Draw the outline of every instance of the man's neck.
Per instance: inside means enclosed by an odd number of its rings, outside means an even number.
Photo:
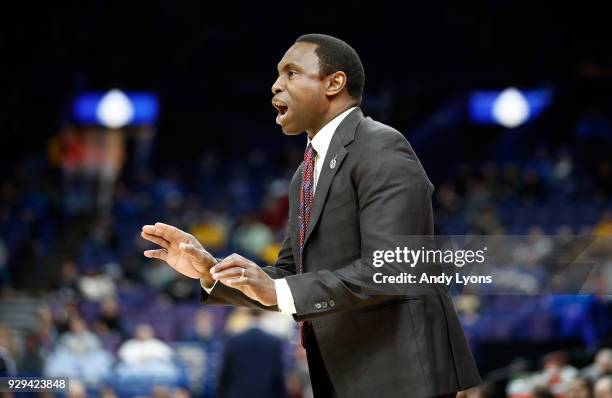
[[[322,123],[315,129],[305,131],[311,141],[317,133],[331,121],[344,112],[349,109],[359,105],[355,103],[349,103],[335,109],[337,110],[329,112]]]

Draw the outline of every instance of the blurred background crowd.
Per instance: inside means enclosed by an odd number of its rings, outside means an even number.
[[[271,6],[249,6],[240,13],[213,10],[196,3],[162,2],[134,10],[109,2],[52,6],[39,15],[1,16],[0,49],[4,52],[0,112],[3,154],[0,166],[0,375],[70,376],[72,397],[225,397],[310,397],[308,370],[292,318],[199,304],[199,284],[142,255],[149,245],[140,238],[141,225],[162,221],[190,232],[217,258],[236,252],[262,265],[274,264],[286,227],[288,182],[301,160],[306,139],[284,137],[275,122],[270,90],[278,60],[295,37],[314,30],[337,35],[358,49],[367,71],[363,113],[400,130],[412,144],[436,188],[433,201],[437,235],[521,235],[526,243],[515,266],[523,282],[530,269],[549,260],[556,247],[576,235],[612,238],[612,60],[605,39],[605,18],[594,10],[574,9],[570,25],[564,17],[550,18],[548,8],[538,3],[481,3],[462,10],[450,2],[406,7],[392,2],[368,10],[344,9],[345,21],[333,26],[319,21],[316,6],[290,19],[280,18],[264,23],[254,17],[277,13]],[[602,287],[595,295],[541,295],[538,283],[520,294],[498,295],[455,294],[456,302],[485,385],[469,393],[471,397],[612,398],[612,272],[597,275]],[[138,96],[145,93],[155,106],[139,121]],[[89,97],[100,103],[93,117],[83,110]],[[599,256],[612,268],[612,247],[604,247]]]

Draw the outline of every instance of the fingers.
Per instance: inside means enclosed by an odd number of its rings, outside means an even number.
[[[213,279],[221,281],[225,285],[233,287],[237,287],[249,285],[250,283],[254,281],[254,277],[249,277],[249,272],[245,268],[235,267],[218,274],[213,275]]]
[[[144,239],[154,241],[148,237],[156,237],[165,240],[169,245],[161,247],[167,247],[175,243],[186,242],[190,243],[197,249],[203,250],[206,252],[203,247],[194,236],[173,226],[159,222],[154,225],[143,225],[141,235]]]
[[[203,274],[203,273],[210,274],[210,270],[211,266],[215,264],[216,260],[204,249],[196,246],[191,243],[179,243],[179,249],[193,260],[191,263],[194,269]]]
[[[164,249],[156,249],[154,250],[148,250],[144,251],[144,255],[149,258],[156,258],[164,261],[168,260],[167,259],[168,252]]]
[[[170,225],[158,222],[153,225],[146,225],[142,227],[143,232],[161,237],[169,241],[171,241],[180,237],[187,234],[176,227]]]
[[[234,288],[238,288],[244,286],[250,285],[253,282],[247,277],[243,277],[245,278],[234,278],[221,280],[221,283]]]
[[[154,225],[144,225],[142,228],[142,232],[144,232],[150,234],[156,234],[156,230]]]
[[[140,235],[145,239],[158,245],[167,250],[170,246],[170,242],[169,242],[163,238],[159,237],[159,236],[148,233],[143,230]]]
[[[216,280],[221,280],[233,278],[242,278],[242,277],[247,275],[246,270],[245,268],[238,267],[234,267],[221,272],[216,272],[211,274],[212,278]]]
[[[204,255],[204,254],[200,249],[196,248],[193,244],[187,243],[180,243],[179,248],[181,251],[194,257],[197,259],[203,259]]]
[[[224,259],[213,267],[211,269],[211,273],[217,273],[233,267],[250,268],[254,263],[235,253]]]

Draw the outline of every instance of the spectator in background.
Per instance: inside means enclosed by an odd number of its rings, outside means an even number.
[[[193,330],[189,331],[186,336],[187,340],[200,342],[206,344],[214,337],[214,317],[212,313],[207,309],[201,309],[197,311],[195,316],[195,320],[193,324]]]
[[[476,230],[475,233],[485,235],[499,233],[501,226],[501,224],[495,210],[495,207],[491,205],[483,205],[479,212],[476,216],[473,225]]]
[[[538,386],[544,386],[554,393],[559,394],[563,393],[567,390],[570,383],[578,374],[577,370],[573,367],[567,364],[567,358],[565,352],[553,352],[543,357],[542,362],[542,371],[534,376],[534,384]]]
[[[595,383],[594,388],[594,398],[612,398],[612,376],[606,376],[601,378]]]
[[[96,302],[111,298],[115,296],[116,287],[111,277],[103,273],[101,273],[91,268],[86,274],[80,278],[78,284],[80,291],[84,298]]]
[[[483,207],[491,203],[492,193],[488,191],[486,186],[480,178],[474,175],[467,177],[465,188],[466,189],[465,194],[464,208],[466,213],[472,217]]]
[[[101,345],[96,335],[89,331],[85,322],[82,318],[77,317],[73,317],[70,322],[70,330],[60,338],[59,347],[75,353],[81,353],[93,351],[100,349]]]
[[[118,354],[121,363],[117,368],[117,373],[123,377],[130,379],[154,378],[161,379],[168,381],[176,381],[180,377],[179,370],[172,361],[174,353],[171,347],[155,337],[153,328],[147,324],[142,324],[136,327],[134,338],[123,343],[119,349]]]
[[[443,219],[457,213],[460,209],[462,205],[462,200],[456,191],[456,189],[453,183],[446,180],[436,191],[435,196],[438,207],[437,210],[438,219]]]
[[[224,336],[221,327],[223,323],[219,322],[216,323],[214,314],[207,308],[201,308],[196,312],[194,321],[184,333],[184,339],[192,343],[194,347],[191,356],[192,359],[196,359],[195,363],[191,361],[188,365],[189,371],[201,375],[199,384],[202,386],[202,396],[206,398],[212,397],[216,388],[220,363],[224,342]]]
[[[126,337],[118,308],[118,305],[115,299],[109,298],[101,302],[100,310],[94,324],[94,332],[96,333],[105,349],[115,353],[120,345]]]
[[[606,375],[612,375],[612,349],[608,348],[605,348],[598,351],[596,355],[592,364],[584,368],[581,372],[583,377],[591,382],[595,382],[599,378]]]
[[[155,291],[160,292],[164,290],[170,285],[177,279],[176,273],[169,272],[168,267],[157,261],[153,261],[147,265],[143,271],[143,279],[149,287]]]
[[[60,337],[59,343],[57,348],[49,357],[45,363],[43,374],[47,377],[70,377],[81,381],[89,385],[97,385],[106,377],[110,374],[113,359],[111,354],[103,350],[100,341],[97,336],[89,331],[85,322],[81,317],[72,317],[69,323],[70,327],[69,331]]]
[[[174,302],[177,303],[181,301],[192,301],[194,297],[197,297],[197,286],[194,290],[194,284],[189,280],[185,278],[173,278],[170,282],[165,285],[162,291],[164,293]]]
[[[100,313],[97,322],[105,331],[122,335],[123,333],[123,327],[120,316],[119,312],[119,308],[117,302],[114,298],[107,298],[102,301],[100,309]]]
[[[69,297],[61,303],[59,307],[54,310],[54,315],[53,317],[56,329],[59,334],[65,333],[70,330],[70,323],[72,319],[76,317],[80,317],[77,304],[77,297]]]
[[[273,398],[286,397],[286,391],[283,371],[284,367],[283,360],[283,349],[281,340],[260,329],[259,324],[260,311],[250,310],[249,325],[247,329],[229,338],[225,346],[216,397],[222,398],[260,397]]]
[[[37,344],[48,351],[49,351],[57,339],[57,331],[55,326],[55,322],[52,310],[48,305],[42,305],[38,310],[36,332],[38,341]]]
[[[134,338],[127,341],[121,346],[118,352],[119,359],[128,364],[137,364],[149,361],[170,361],[172,357],[173,353],[172,349],[165,343],[154,337],[154,332],[151,326],[146,324],[141,324],[135,329]]]
[[[282,230],[286,223],[286,215],[289,209],[288,194],[288,188],[289,183],[284,179],[277,179],[270,184],[269,187],[268,197],[264,200],[262,212],[260,216],[260,220],[274,230]]]
[[[76,264],[72,261],[64,261],[61,266],[59,282],[57,287],[60,294],[66,296],[71,297],[77,294],[79,290],[78,286],[79,274],[78,268]]]
[[[248,215],[239,220],[235,233],[234,239],[234,243],[241,251],[245,251],[254,255],[260,256],[263,252],[266,246],[273,242],[273,235],[269,227],[263,223],[259,222],[253,215]]]
[[[25,338],[24,351],[19,361],[19,370],[20,376],[40,376],[43,366],[44,360],[43,351],[45,350],[38,345],[38,337],[35,333],[31,333]]]
[[[582,377],[578,377],[571,381],[567,391],[566,398],[592,398],[592,390],[590,382],[586,379]]]
[[[228,242],[228,236],[229,224],[228,220],[221,216],[208,213],[203,213],[201,217],[201,221],[191,227],[190,232],[201,242],[206,242],[207,245],[215,250],[223,250],[226,246]]]
[[[524,266],[535,267],[541,264],[543,259],[544,259],[552,253],[554,243],[551,238],[545,235],[539,226],[531,226],[527,232],[527,238],[524,242],[520,242],[517,246],[514,252],[515,257],[519,264]]]

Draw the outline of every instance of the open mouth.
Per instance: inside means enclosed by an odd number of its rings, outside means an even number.
[[[288,106],[284,103],[278,100],[273,100],[272,103],[275,108],[276,108],[278,113],[276,119],[276,123],[280,125],[283,123],[286,118],[288,111]]]

